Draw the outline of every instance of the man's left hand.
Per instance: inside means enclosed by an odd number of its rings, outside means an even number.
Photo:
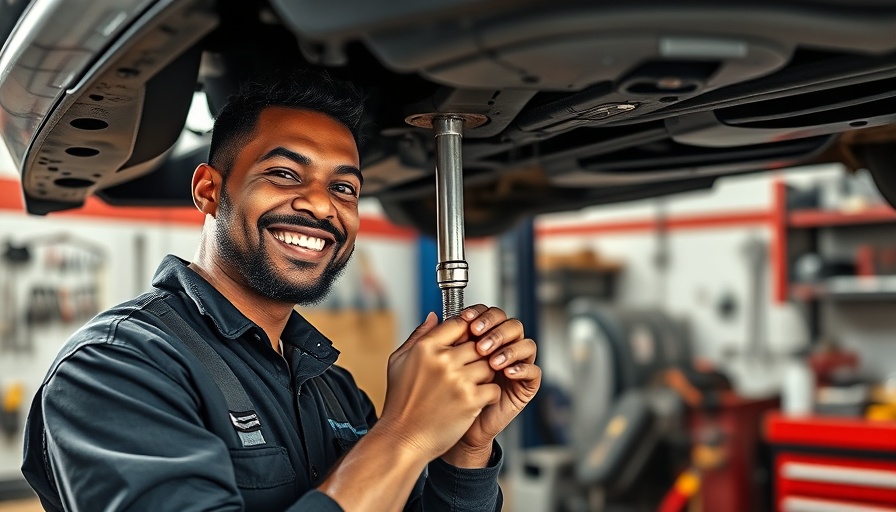
[[[516,319],[508,319],[505,311],[494,307],[490,308],[480,304],[466,308],[460,315],[470,323],[470,338],[467,342],[475,342],[477,350],[483,357],[487,357],[491,367],[496,373],[494,382],[500,385],[502,392],[498,403],[486,406],[457,444],[441,457],[447,462],[458,467],[484,467],[490,458],[494,439],[522,410],[534,397],[540,386],[542,374],[540,368],[534,364],[537,349],[534,340],[525,338],[522,323]]]

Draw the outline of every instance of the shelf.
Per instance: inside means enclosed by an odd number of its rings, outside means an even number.
[[[615,296],[616,280],[619,273],[619,267],[608,267],[606,268],[556,268],[538,271],[538,284],[536,293],[540,303],[547,305],[564,305],[576,297],[588,297],[609,300]]]
[[[826,279],[823,283],[793,283],[790,288],[792,298],[802,300],[825,298],[840,300],[896,300],[896,276],[857,277],[853,276],[839,276]]]
[[[787,225],[792,227],[806,228],[845,225],[870,224],[896,222],[896,210],[886,205],[881,205],[850,213],[838,211],[813,209],[793,210],[787,214]]]

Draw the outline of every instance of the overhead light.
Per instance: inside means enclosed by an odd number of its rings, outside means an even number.
[[[189,111],[186,124],[187,129],[198,134],[202,134],[210,132],[213,128],[214,120],[209,109],[207,98],[205,92],[198,91],[193,93],[193,99]]]

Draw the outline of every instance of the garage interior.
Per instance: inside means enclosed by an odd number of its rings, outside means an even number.
[[[893,458],[896,453],[896,318],[891,313],[896,297],[896,213],[884,202],[867,173],[825,164],[721,179],[714,189],[540,216],[498,237],[469,238],[467,303],[499,304],[528,321],[528,334],[537,340],[545,380],[536,402],[501,438],[507,454],[502,480],[507,511],[626,510],[824,510],[817,503],[850,504],[860,510],[890,510],[896,500]],[[14,172],[6,162],[1,198],[3,324],[0,364],[3,405],[0,450],[0,510],[38,510],[19,474],[23,423],[30,399],[62,342],[85,318],[145,290],[157,263],[167,252],[191,258],[202,218],[187,208],[118,208],[90,199],[83,209],[38,218],[22,213]],[[342,361],[380,407],[385,389],[385,358],[431,309],[439,312],[440,298],[435,282],[435,241],[387,221],[375,200],[362,203],[362,226],[355,258],[324,305],[303,312],[343,350]]]
[[[95,314],[146,291],[159,261],[167,254],[192,259],[203,220],[187,193],[191,170],[206,157],[213,114],[245,78],[285,60],[295,67],[322,68],[363,88],[369,133],[360,153],[365,180],[355,257],[323,304],[299,310],[342,351],[338,364],[348,368],[379,409],[384,404],[387,357],[430,312],[442,312],[434,170],[440,150],[422,116],[467,115],[462,156],[455,162],[465,181],[467,304],[497,305],[521,320],[537,345],[544,380],[538,396],[500,437],[505,456],[501,479],[506,512],[896,512],[896,209],[896,5],[886,0],[625,2],[455,0],[358,2],[356,10],[338,2],[212,0],[96,2],[0,0],[0,35],[10,41],[0,59],[0,168],[0,512],[41,510],[20,472],[24,423],[34,394],[66,338]]]

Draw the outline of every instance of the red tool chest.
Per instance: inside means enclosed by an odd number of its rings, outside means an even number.
[[[794,418],[782,416],[778,411],[765,416],[765,438],[774,450],[774,486],[776,510],[780,512],[896,512],[896,422],[870,421],[858,418],[812,417]]]

